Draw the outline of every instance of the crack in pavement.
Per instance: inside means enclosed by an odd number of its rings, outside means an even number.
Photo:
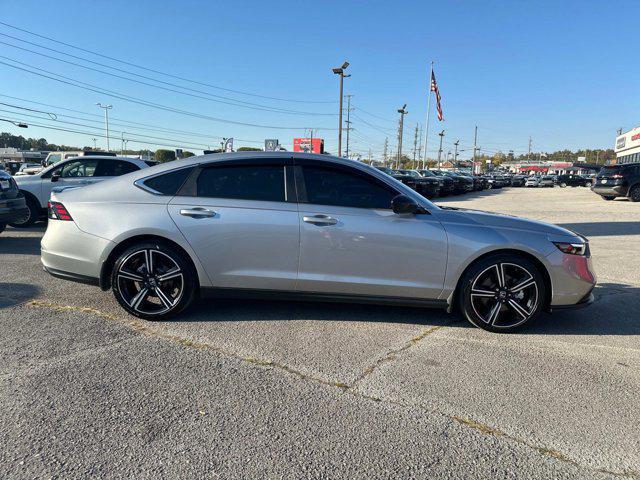
[[[626,469],[615,471],[603,468],[595,468],[583,465],[558,450],[535,444],[527,440],[507,433],[497,428],[463,417],[449,414],[420,405],[387,398],[383,398],[361,392],[356,389],[357,383],[372,373],[380,366],[396,358],[398,354],[407,350],[435,331],[444,327],[436,326],[426,329],[399,348],[388,353],[362,372],[351,385],[338,381],[333,381],[310,375],[286,365],[273,361],[244,356],[211,344],[186,339],[177,335],[160,332],[151,328],[145,323],[133,317],[125,318],[109,314],[93,308],[56,304],[51,302],[39,300],[33,300],[25,303],[25,306],[63,312],[68,311],[82,312],[94,315],[130,328],[143,335],[166,340],[184,347],[212,351],[253,365],[282,371],[298,378],[331,387],[338,388],[343,394],[347,394],[375,402],[381,402],[409,409],[417,409],[423,412],[440,416],[467,428],[472,429],[483,434],[503,438],[527,447],[540,454],[585,470],[625,478],[640,479],[640,471]]]
[[[407,350],[418,343],[428,335],[442,328],[442,326],[432,326],[425,329],[418,335],[412,338],[401,347],[397,349],[389,351],[386,355],[380,358],[368,367],[364,369],[352,383],[350,387],[352,388],[374,372],[385,363],[388,363],[398,358],[398,355]]]

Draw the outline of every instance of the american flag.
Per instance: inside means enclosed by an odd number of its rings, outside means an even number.
[[[434,73],[432,69],[431,76],[431,80],[430,91],[435,92],[437,103],[438,119],[439,121],[443,121],[443,114],[441,104],[441,98],[438,86],[436,81]]]

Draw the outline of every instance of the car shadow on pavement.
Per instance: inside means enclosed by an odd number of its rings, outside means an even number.
[[[15,237],[3,235],[0,235],[0,254],[8,254],[13,255],[17,254],[22,255],[40,255],[41,249],[40,250],[41,236],[25,236]]]
[[[20,283],[10,283],[0,282],[0,309],[8,308],[35,298],[40,292],[40,288],[36,285]]]
[[[562,223],[557,225],[588,237],[597,236],[609,236],[632,235],[640,235],[640,222],[634,221],[627,221],[623,222],[595,222],[573,223]]]
[[[260,300],[246,299],[216,299],[201,300],[178,318],[170,321],[187,322],[246,322],[314,320],[344,322],[371,322],[437,326],[459,324],[464,321],[458,315],[449,315],[442,310],[397,306],[305,301]]]
[[[562,335],[640,335],[640,288],[624,284],[610,283],[604,283],[596,286],[594,290],[595,302],[584,308],[573,310],[555,310],[552,315],[544,315],[533,324],[525,329],[522,333],[537,334]]]
[[[370,322],[453,327],[458,328],[475,328],[458,313],[447,314],[443,310],[411,307],[303,301],[213,299],[207,299],[198,302],[178,318],[170,321],[183,323],[196,322],[246,322],[310,320],[344,322]],[[544,314],[536,321],[519,331],[520,334],[561,335],[640,335],[640,321],[636,312],[640,311],[640,288],[622,284],[605,283],[595,287],[594,294],[596,299],[593,304],[584,308],[567,310],[555,310],[552,315]]]

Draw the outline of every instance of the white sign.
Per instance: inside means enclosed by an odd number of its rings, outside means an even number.
[[[224,146],[224,151],[227,153],[233,152],[233,138],[228,138],[225,143]]]
[[[582,156],[577,158],[577,162],[581,162],[582,163],[586,162],[586,157]]]

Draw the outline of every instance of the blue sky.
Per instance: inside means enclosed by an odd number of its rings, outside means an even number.
[[[161,110],[66,85],[0,64],[0,102],[63,114],[60,106],[84,113],[65,112],[80,119],[59,116],[57,121],[25,117],[44,115],[0,106],[0,118],[19,118],[29,122],[102,134],[97,102],[112,103],[112,137],[130,137],[129,148],[157,148],[161,144],[182,145],[193,150],[216,146],[220,136],[241,139],[236,145],[259,146],[265,138],[277,138],[287,147],[309,127],[322,128],[313,135],[324,137],[327,150],[336,152],[338,81],[329,69],[348,59],[352,76],[345,80],[345,92],[353,95],[352,151],[379,156],[386,136],[392,152],[396,147],[397,109],[406,103],[404,151],[412,149],[414,125],[425,122],[428,64],[433,59],[442,96],[445,122],[430,122],[429,156],[435,156],[438,130],[445,129],[445,153],[458,138],[465,157],[471,151],[474,125],[479,125],[479,145],[487,152],[526,152],[529,135],[533,138],[533,151],[612,147],[617,127],[631,128],[640,123],[640,97],[638,86],[640,67],[636,53],[638,2],[567,1],[531,2],[322,1],[307,3],[291,1],[177,1],[63,1],[51,2],[2,0],[2,22],[135,64],[226,89],[296,101],[282,101],[235,93],[160,75],[92,55],[0,25],[0,33],[203,92],[207,100],[170,92],[69,65],[0,43],[0,62],[16,65],[15,61],[80,81],[168,107],[235,122],[263,125],[259,127],[227,123]],[[91,145],[93,136],[41,128],[19,129],[3,122],[1,130],[73,145]],[[0,41],[79,63],[83,62],[0,35]],[[122,121],[144,123],[148,126],[119,125]],[[23,100],[45,103],[56,107],[37,106]],[[113,139],[110,146],[120,148],[121,141]],[[72,122],[90,126],[73,126],[60,121]],[[273,108],[306,113],[278,112]],[[158,128],[188,132],[169,132]]]

